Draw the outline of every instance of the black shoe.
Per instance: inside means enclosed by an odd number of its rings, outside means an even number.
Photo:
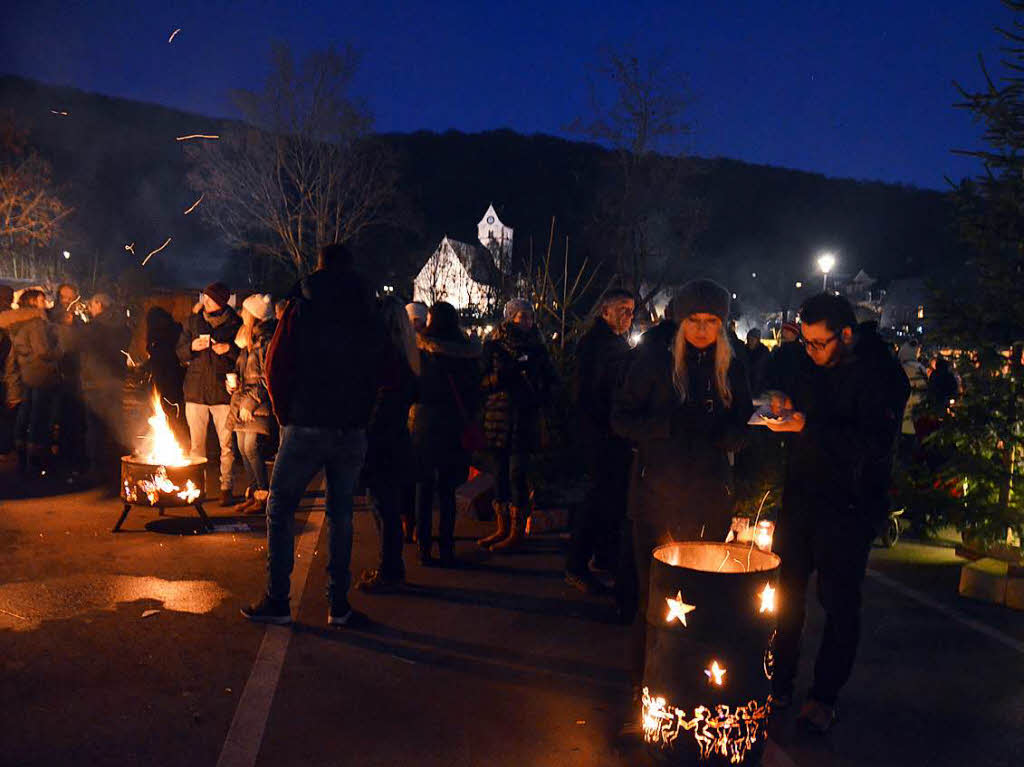
[[[565,576],[565,582],[587,595],[602,595],[608,593],[608,588],[589,573],[583,574],[574,573],[570,571],[566,571]]]
[[[292,623],[292,618],[288,601],[282,601],[272,600],[268,597],[264,597],[259,603],[241,609],[241,614],[250,621],[278,625],[288,625]]]
[[[381,570],[377,569],[364,570],[356,586],[356,588],[364,592],[377,594],[394,593],[401,590],[404,585],[404,578],[400,577],[390,577],[383,574]]]
[[[333,602],[329,611],[327,624],[330,626],[345,626],[350,627],[364,625],[369,621],[366,615],[352,608],[347,599],[341,599]]]

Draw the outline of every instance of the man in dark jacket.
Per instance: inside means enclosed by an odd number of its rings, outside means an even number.
[[[781,328],[779,343],[771,352],[766,366],[764,379],[762,383],[763,390],[779,390],[784,392],[789,391],[802,366],[811,364],[800,342],[800,330],[798,325],[792,322],[784,322]]]
[[[110,295],[98,293],[87,302],[91,320],[80,327],[69,328],[77,337],[76,349],[78,353],[83,401],[86,407],[88,452],[94,476],[102,480],[111,479],[118,471],[118,456],[126,452],[129,439],[123,428],[124,412],[122,405],[124,380],[127,370],[127,360],[123,351],[129,347],[131,335],[123,312],[115,310]]]
[[[191,456],[196,459],[206,458],[206,437],[209,420],[212,416],[220,447],[220,506],[232,505],[232,475],[234,460],[232,432],[227,423],[230,407],[230,396],[226,387],[226,374],[234,372],[238,349],[233,342],[242,321],[229,305],[230,291],[223,283],[216,282],[207,286],[203,291],[200,310],[189,317],[184,324],[176,349],[179,360],[187,367],[184,381],[185,413],[190,432]]]
[[[632,324],[635,302],[634,296],[626,290],[616,289],[605,294],[596,310],[593,324],[580,340],[577,349],[577,367],[574,385],[574,400],[580,439],[592,484],[583,506],[575,511],[566,567],[566,582],[585,593],[600,593],[604,586],[590,574],[588,563],[592,553],[605,569],[617,569],[619,532],[625,517],[631,452],[629,442],[611,432],[610,419],[613,394],[624,373],[630,354],[630,347],[625,338]]]
[[[366,429],[379,388],[397,386],[397,352],[387,336],[375,308],[371,291],[351,266],[351,257],[345,246],[333,245],[321,249],[318,269],[297,285],[267,351],[266,368],[268,390],[281,428],[281,441],[270,484],[268,507],[268,584],[263,600],[241,611],[251,621],[284,625],[291,622],[289,599],[294,546],[293,515],[310,480],[318,470],[324,469],[327,483],[329,625],[346,626],[359,616],[348,603],[352,538],[352,493],[367,451]]]
[[[773,408],[791,412],[771,429],[788,433],[788,456],[782,511],[775,536],[775,552],[782,558],[778,636],[775,645],[774,698],[778,707],[791,702],[804,620],[805,591],[811,574],[817,570],[817,594],[826,614],[824,634],[816,661],[814,684],[799,717],[812,730],[824,732],[834,723],[836,698],[851,673],[859,638],[861,589],[872,541],[886,519],[894,449],[909,388],[905,373],[872,326],[857,326],[853,310],[846,298],[822,293],[808,300],[801,309],[803,344],[813,365],[804,367],[787,393],[791,401],[775,401]]]
[[[756,328],[752,328],[747,332],[746,341],[747,365],[751,391],[756,397],[763,389],[770,350],[761,342],[761,332]]]

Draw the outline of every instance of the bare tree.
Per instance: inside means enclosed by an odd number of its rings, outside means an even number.
[[[27,146],[27,134],[17,128],[9,116],[0,121],[0,255],[10,278],[41,278],[47,266],[53,267],[52,256],[49,264],[41,263],[48,258],[36,250],[51,245],[59,230],[60,223],[71,211],[60,199],[53,188],[50,164]]]
[[[683,143],[692,131],[688,118],[691,105],[684,78],[672,71],[665,57],[642,58],[629,51],[605,48],[600,53],[599,60],[590,73],[592,116],[588,119],[576,119],[569,129],[609,147],[612,151],[594,220],[606,244],[613,249],[619,280],[624,286],[642,292],[641,307],[661,289],[703,225],[705,218],[702,201],[688,188],[695,170],[682,154]]]
[[[236,92],[232,98],[245,123],[228,129],[219,141],[188,145],[187,151],[194,164],[189,180],[196,191],[204,195],[200,213],[220,230],[230,246],[281,260],[301,275],[314,268],[317,250],[324,244],[349,241],[383,220],[394,195],[397,174],[389,153],[369,136],[372,119],[366,107],[349,94],[359,58],[351,47],[313,52],[297,64],[287,46],[279,43],[272,48],[270,73],[261,90]]]

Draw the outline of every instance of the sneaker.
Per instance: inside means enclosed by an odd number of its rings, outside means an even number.
[[[264,597],[259,603],[241,609],[241,613],[244,617],[253,622],[280,625],[288,625],[292,623],[292,618],[288,601],[272,600],[268,597]]]
[[[565,582],[585,594],[590,595],[602,595],[608,593],[607,587],[589,573],[583,574],[565,571]]]
[[[378,569],[369,569],[363,571],[357,584],[356,588],[364,592],[380,594],[398,592],[404,585],[404,578],[398,578],[386,576]]]
[[[810,699],[805,702],[797,719],[798,723],[806,730],[812,733],[823,735],[830,731],[836,720],[835,708],[814,699]]]
[[[329,611],[327,624],[330,626],[347,626],[349,627],[363,625],[369,620],[366,615],[352,608],[346,598],[338,601],[333,602]]]

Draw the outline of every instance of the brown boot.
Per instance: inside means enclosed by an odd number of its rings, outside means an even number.
[[[488,548],[502,541],[508,536],[510,528],[509,521],[509,513],[507,504],[497,501],[493,501],[492,504],[496,517],[497,527],[493,533],[477,541],[477,545],[483,548]]]
[[[252,497],[248,497],[240,503],[235,505],[231,510],[232,514],[246,514],[250,508],[256,504],[256,502]]]
[[[510,505],[509,508],[510,520],[509,533],[506,538],[495,544],[490,547],[491,552],[511,553],[520,549],[525,534],[525,530],[527,515],[523,509]]]
[[[265,490],[255,490],[251,504],[244,513],[250,515],[264,514],[266,510],[267,500],[269,496],[269,491]]]

